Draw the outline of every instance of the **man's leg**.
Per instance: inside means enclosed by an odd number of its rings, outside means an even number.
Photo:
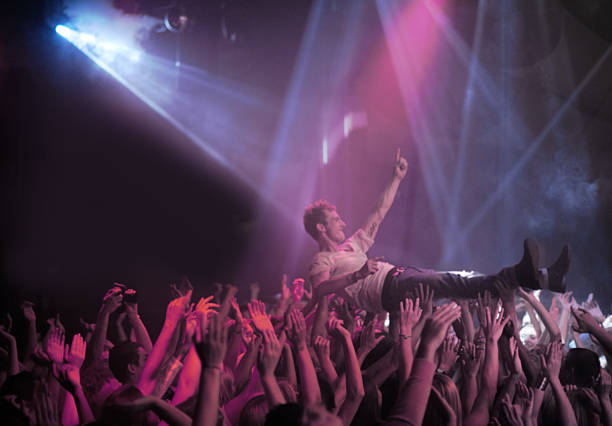
[[[538,277],[539,252],[536,243],[528,238],[524,243],[524,250],[523,257],[516,265],[504,268],[496,275],[489,275],[475,274],[469,275],[447,272],[440,272],[415,268],[400,269],[388,276],[383,288],[382,299],[383,307],[387,310],[397,310],[400,301],[413,294],[419,283],[429,286],[435,293],[435,298],[474,298],[480,293],[486,290],[496,293],[494,286],[495,281],[500,278],[516,287],[522,286],[534,289],[540,288]]]
[[[495,293],[494,285],[497,275],[484,275],[476,273],[466,275],[453,272],[441,272],[430,270],[417,270],[413,269],[397,273],[387,279],[383,288],[382,301],[384,309],[388,311],[394,311],[399,309],[399,303],[407,297],[412,297],[419,284],[427,286],[434,291],[434,296],[436,299],[443,298],[474,298],[480,293],[486,290]]]

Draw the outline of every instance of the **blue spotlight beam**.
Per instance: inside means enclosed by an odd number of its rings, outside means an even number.
[[[483,18],[486,5],[486,0],[479,0],[476,24],[470,61],[469,66],[468,78],[465,91],[461,114],[461,125],[456,168],[452,184],[451,196],[448,213],[447,224],[445,234],[449,237],[455,234],[458,223],[458,213],[460,206],[461,197],[460,197],[465,171],[465,167],[467,152],[467,137],[471,124],[471,116],[474,85],[477,76],[478,58],[481,43],[484,19]]]
[[[514,180],[528,163],[546,138],[563,117],[583,90],[606,61],[612,52],[612,46],[611,44],[582,80],[579,85],[575,88],[564,104],[560,107],[548,123],[530,144],[527,150],[524,154],[498,185],[496,189],[482,205],[478,211],[474,214],[469,222],[455,238],[456,244],[450,248],[450,254],[452,255],[455,249],[464,242],[467,237],[487,214],[499,199],[509,190],[510,186]]]
[[[256,111],[270,109],[265,99],[247,99],[248,94],[257,95],[243,85],[230,86],[228,81],[195,69],[186,67],[185,80],[192,90],[187,92],[176,90],[174,83],[177,70],[173,63],[121,46],[109,46],[92,35],[80,32],[59,24],[56,28],[57,33],[73,45],[143,102],[183,134],[209,157],[232,172],[237,178],[265,198],[278,209],[284,208],[278,199],[272,198],[261,192],[259,173],[264,169],[262,165],[264,160],[253,153],[262,150],[253,148],[257,143],[257,129],[234,125],[236,110],[246,114]],[[227,145],[228,136],[232,138],[234,144]],[[135,53],[139,54],[138,60],[133,60]]]

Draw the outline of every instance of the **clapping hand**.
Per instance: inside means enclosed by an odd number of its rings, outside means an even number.
[[[74,334],[70,348],[67,344],[65,347],[64,358],[65,362],[71,365],[77,369],[80,369],[84,361],[85,357],[87,344],[86,343],[80,334]]]

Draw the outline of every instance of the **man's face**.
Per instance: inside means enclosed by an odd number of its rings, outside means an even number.
[[[325,234],[333,241],[337,243],[342,243],[345,239],[344,229],[346,226],[345,222],[343,221],[335,210],[327,210],[326,213]]]
[[[140,377],[145,366],[148,354],[146,350],[142,347],[138,347],[138,363],[136,366],[135,370],[135,374],[134,374],[137,379],[140,379]]]

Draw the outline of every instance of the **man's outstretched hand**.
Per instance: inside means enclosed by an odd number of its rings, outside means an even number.
[[[397,150],[396,157],[396,161],[394,167],[393,176],[402,179],[406,176],[408,163],[407,164],[407,160],[403,157],[401,157],[400,151],[399,147]]]

